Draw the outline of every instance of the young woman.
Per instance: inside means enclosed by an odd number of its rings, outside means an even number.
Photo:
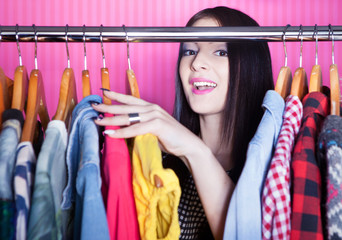
[[[112,113],[115,117],[96,120],[97,125],[117,125],[123,127],[109,136],[116,138],[130,138],[142,134],[151,133],[157,136],[162,150],[166,153],[163,157],[164,166],[173,168],[179,178],[182,190],[182,194],[179,206],[179,221],[181,229],[180,239],[221,239],[223,235],[225,220],[231,195],[245,162],[247,147],[257,128],[263,113],[261,106],[266,91],[274,88],[273,84],[270,55],[267,43],[263,42],[231,42],[188,42],[180,44],[176,85],[176,95],[173,117],[157,105],[149,103],[143,100],[110,91],[104,91],[105,96],[123,104],[121,105],[101,105],[93,106],[97,111]],[[242,12],[225,7],[217,7],[202,10],[190,19],[186,26],[201,27],[238,26],[259,26],[254,20]],[[130,124],[129,114],[138,113],[140,122],[136,124]]]

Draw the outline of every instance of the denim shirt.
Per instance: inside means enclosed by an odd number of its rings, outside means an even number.
[[[13,185],[17,146],[20,140],[22,130],[22,126],[24,121],[22,112],[18,110],[14,109],[8,109],[3,112],[2,118],[3,122],[0,137],[0,221],[0,239],[15,239],[15,202]]]
[[[65,155],[67,144],[67,132],[64,121],[54,120],[49,122],[45,135],[45,139],[41,148],[37,161],[33,194],[31,208],[29,213],[28,232],[27,239],[67,239],[70,238],[66,235],[68,211],[61,211],[60,208],[63,189],[66,184],[66,176]]]
[[[261,196],[268,167],[273,154],[282,123],[282,117],[285,105],[283,98],[278,93],[273,90],[268,90],[263,101],[263,107],[265,111],[262,119],[254,136],[248,146],[246,162],[240,177],[231,198],[225,224],[224,239],[261,239],[262,235]]]
[[[23,116],[20,110],[12,109],[8,109],[3,114],[3,124],[0,136],[0,199],[14,200],[13,189],[13,182],[15,163],[17,146],[20,140],[21,136],[23,121]]]
[[[75,206],[74,227],[74,239],[109,239],[109,234],[105,209],[101,192],[101,184],[99,150],[99,133],[97,125],[92,121],[98,117],[98,113],[91,106],[92,103],[102,103],[101,97],[96,95],[91,95],[86,97],[77,105],[73,111],[71,125],[71,130],[69,138],[66,156],[66,160],[68,173],[68,180],[67,185],[63,193],[62,209],[69,209]]]

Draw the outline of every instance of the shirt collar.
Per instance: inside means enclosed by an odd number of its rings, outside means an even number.
[[[322,116],[327,116],[329,112],[329,102],[328,97],[324,94],[320,92],[311,92],[306,95],[303,100],[303,105],[304,109],[303,114],[303,118],[305,118],[309,116],[314,114],[318,114]]]
[[[271,112],[277,122],[282,122],[282,116],[284,111],[285,105],[284,99],[275,91],[273,90],[268,90],[265,95],[262,106],[264,108]]]

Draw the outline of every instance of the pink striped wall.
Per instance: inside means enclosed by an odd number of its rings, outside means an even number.
[[[289,0],[285,1],[277,0],[186,0],[100,0],[96,1],[88,0],[58,0],[53,1],[39,0],[26,1],[20,0],[1,0],[0,7],[0,25],[22,25],[61,26],[67,24],[71,26],[80,26],[84,24],[88,26],[120,26],[124,24],[128,26],[183,26],[192,15],[203,8],[223,5],[238,9],[248,14],[256,20],[263,26],[308,25],[329,25],[342,25],[342,0]],[[137,75],[142,98],[160,105],[170,112],[172,111],[174,90],[174,74],[177,55],[178,43],[131,43],[130,50],[132,67]],[[38,43],[38,63],[43,75],[49,111],[51,117],[55,113],[58,101],[60,80],[67,61],[64,43]],[[111,87],[114,91],[127,92],[125,76],[125,71],[127,67],[126,54],[126,45],[122,43],[105,43],[106,64],[110,71]],[[87,43],[88,68],[90,73],[93,94],[100,94],[100,69],[102,65],[100,43]],[[18,64],[18,56],[15,43],[0,43],[0,65],[8,76],[13,78],[15,68]],[[83,43],[70,43],[69,47],[71,63],[76,75],[78,99],[82,99],[82,84],[81,73],[84,67],[83,58]],[[319,63],[322,67],[324,84],[329,86],[329,66],[331,62],[331,42],[319,42]],[[276,79],[279,69],[284,63],[284,57],[282,43],[269,43],[273,61],[274,78]],[[34,67],[34,43],[20,43],[24,64],[30,72]],[[314,62],[315,43],[304,43],[303,52],[303,66],[309,75]],[[289,60],[288,64],[293,71],[299,66],[299,42],[287,43]],[[342,42],[335,42],[335,61],[342,72]]]

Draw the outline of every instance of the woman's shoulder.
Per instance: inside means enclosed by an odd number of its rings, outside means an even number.
[[[190,173],[188,169],[182,160],[178,157],[171,154],[165,153],[163,151],[162,156],[162,163],[164,168],[168,168],[173,170],[179,179],[181,185],[190,175]]]

